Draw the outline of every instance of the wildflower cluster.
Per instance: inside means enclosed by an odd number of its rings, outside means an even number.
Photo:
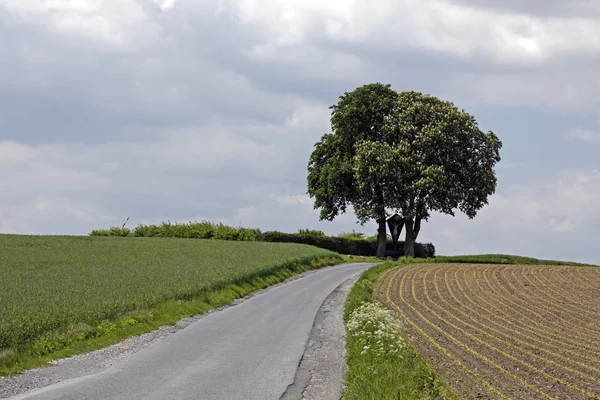
[[[361,355],[369,355],[374,358],[380,360],[387,359],[392,356],[398,357],[402,358],[402,350],[406,348],[406,344],[400,332],[401,327],[399,322],[391,315],[390,311],[374,303],[368,302],[363,304],[352,312],[346,326],[348,335],[352,337],[361,350]]]

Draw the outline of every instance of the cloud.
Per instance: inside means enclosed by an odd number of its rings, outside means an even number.
[[[600,132],[584,129],[579,128],[577,129],[573,129],[568,136],[572,139],[579,140],[590,143],[600,143]]]
[[[0,202],[4,211],[0,231],[40,233],[86,233],[100,225],[116,224],[127,215],[132,215],[132,224],[158,222],[165,220],[188,220],[192,217],[205,216],[230,222],[239,210],[243,221],[253,221],[242,211],[254,204],[263,207],[262,199],[271,196],[273,200],[278,196],[305,191],[305,172],[310,149],[327,127],[328,107],[313,103],[299,102],[294,110],[277,124],[227,125],[216,123],[196,128],[157,130],[156,134],[143,140],[124,140],[105,143],[57,143],[33,145],[11,141],[0,141],[0,166]],[[56,225],[49,222],[33,225],[26,221],[49,217],[54,212]],[[33,210],[26,219],[19,210],[23,208]]]
[[[564,51],[584,52],[599,48],[592,35],[599,30],[594,20],[577,18],[562,15],[551,18],[528,14],[521,14],[477,7],[477,3],[463,4],[447,1],[422,1],[410,0],[395,2],[390,0],[362,1],[335,1],[326,3],[313,1],[262,2],[260,9],[254,0],[230,2],[229,6],[236,12],[241,22],[260,30],[263,34],[264,41],[254,48],[258,57],[264,55],[266,45],[270,50],[269,55],[280,49],[292,49],[300,45],[321,44],[320,41],[342,45],[338,49],[352,50],[343,44],[354,44],[359,49],[365,46],[392,53],[402,50],[417,49],[422,52],[430,51],[467,58],[479,56],[499,62],[526,66],[533,61],[544,62],[550,57],[556,58]]]
[[[288,115],[300,99],[296,94],[273,94],[258,88],[243,74],[227,63],[227,54],[233,54],[243,46],[243,41],[227,39],[237,31],[226,16],[214,17],[215,9],[207,2],[174,6],[167,15],[157,14],[158,7],[149,1],[131,2],[127,1],[83,2],[93,9],[84,11],[76,3],[62,2],[60,13],[44,2],[10,2],[0,9],[0,44],[2,48],[2,58],[9,61],[0,65],[0,106],[4,111],[0,119],[3,138],[30,142],[81,141],[101,143],[108,140],[153,135],[153,131],[218,123],[225,119],[230,123],[261,122],[273,123]],[[113,25],[108,31],[116,39],[97,40],[94,26],[82,28],[80,32],[65,31],[55,15],[86,22],[100,20]],[[244,38],[239,32],[236,38]],[[222,48],[230,48],[224,54]]]
[[[424,226],[422,236],[436,243],[439,252],[443,254],[463,254],[468,251],[480,253],[485,252],[502,252],[556,259],[582,260],[598,263],[600,259],[589,250],[594,248],[593,242],[600,222],[600,211],[595,204],[600,204],[600,174],[598,170],[591,171],[564,171],[558,174],[552,183],[545,185],[530,185],[526,187],[513,187],[500,193],[491,196],[489,205],[482,209],[477,217],[471,220],[459,214],[456,218],[440,215],[434,215],[429,223]],[[461,236],[450,241],[446,233],[449,230]]]
[[[590,232],[596,228],[596,222],[600,217],[600,213],[594,205],[600,201],[600,174],[592,171],[564,171],[558,175],[554,183],[547,185],[533,185],[527,188],[523,187],[514,189],[510,194],[495,197],[492,204],[496,207],[490,207],[493,212],[492,217],[503,222],[503,228],[512,230],[517,228],[536,232],[540,234],[569,231],[574,232]]]
[[[443,1],[336,1],[327,3],[312,1],[179,1],[56,1],[10,0],[0,8],[0,37],[11,38],[2,42],[4,59],[11,60],[0,68],[0,81],[5,90],[0,93],[0,104],[6,112],[0,126],[14,139],[30,136],[42,125],[57,124],[45,137],[66,140],[76,137],[110,139],[116,135],[162,126],[202,124],[206,120],[238,118],[274,122],[291,111],[299,97],[329,104],[341,93],[371,80],[390,81],[397,89],[413,88],[448,97],[465,104],[481,103],[597,109],[599,83],[594,68],[599,61],[598,24],[591,13],[585,19],[571,14],[548,16],[486,7],[474,3]]]
[[[573,130],[570,144],[564,147],[564,133],[544,132],[546,114],[568,126],[587,126],[600,105],[599,55],[600,11],[596,1],[570,1],[372,0],[329,1],[203,0],[0,0],[0,205],[0,232],[84,234],[100,226],[119,225],[131,214],[131,224],[206,218],[216,221],[290,231],[309,227],[333,233],[355,229],[373,235],[375,224],[357,225],[352,211],[332,222],[320,222],[306,191],[306,165],[314,144],[329,130],[330,105],[343,93],[368,82],[391,83],[396,90],[414,89],[440,96],[468,109],[487,110],[486,126],[498,133],[504,141],[503,158],[511,162],[499,165],[499,191],[475,220],[437,216],[423,229],[423,240],[432,240],[442,253],[490,250],[521,251],[525,254],[551,248],[582,249],[588,238],[598,235],[599,218],[593,210],[598,184],[586,142],[597,142],[596,131]],[[521,137],[537,138],[537,150],[546,157],[533,157]],[[514,119],[514,110],[531,118]]]
[[[553,0],[530,0],[526,2],[518,0],[505,0],[500,2],[493,0],[452,0],[458,5],[467,5],[474,7],[517,14],[522,14],[538,16],[583,17],[597,16],[600,15],[600,8],[595,0],[577,0],[573,1]]]
[[[295,195],[293,196],[276,196],[276,200],[280,205],[285,206],[305,205],[309,205],[309,207],[313,203],[311,199],[308,195]]]
[[[445,96],[449,95],[465,103],[485,102],[489,104],[597,109],[599,84],[594,71],[599,59],[599,44],[595,39],[599,32],[598,18],[591,13],[583,17],[568,13],[549,15],[514,8],[502,9],[479,6],[476,2],[428,1],[409,0],[398,3],[390,0],[335,2],[294,1],[261,3],[260,12],[255,1],[228,2],[228,6],[248,29],[259,32],[258,41],[245,51],[252,63],[260,66],[260,71],[269,70],[270,85],[314,94],[323,93],[324,76],[328,75],[334,90],[352,85],[363,77],[391,82],[398,87],[411,87]],[[247,71],[251,80],[261,85],[269,85],[258,72],[251,69]],[[284,67],[289,73],[286,79],[277,75]]]
[[[155,3],[159,6],[162,11],[165,11],[170,9],[175,5],[176,1],[177,0],[155,0]]]
[[[27,145],[15,142],[9,141],[0,141],[0,165],[4,165],[17,164],[25,162],[31,160],[35,155],[34,149]]]
[[[500,170],[507,169],[511,169],[523,167],[528,166],[528,164],[523,162],[500,162],[496,167],[496,169]]]

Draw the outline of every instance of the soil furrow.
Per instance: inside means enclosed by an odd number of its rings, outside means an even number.
[[[462,303],[452,304],[446,298],[453,293],[440,290],[437,273],[441,270],[437,269],[429,276],[433,269],[428,269],[425,274],[424,282],[425,292],[428,299],[428,304],[441,313],[445,314],[454,322],[472,332],[476,331],[478,335],[501,342],[510,347],[520,351],[543,362],[549,363],[571,373],[582,375],[582,378],[594,383],[600,384],[595,374],[600,373],[600,368],[596,368],[557,352],[544,348],[544,342],[521,335],[489,318],[477,313]],[[434,286],[434,290],[430,285]]]
[[[467,287],[467,291],[472,292],[482,305],[469,300],[471,304],[481,308],[477,311],[471,308],[470,310],[483,318],[495,327],[499,327],[511,335],[522,338],[530,343],[534,343],[571,360],[577,359],[581,359],[586,366],[600,372],[600,358],[590,355],[590,348],[585,348],[568,338],[564,338],[564,328],[559,333],[555,333],[547,326],[543,329],[539,329],[531,325],[522,322],[523,318],[518,321],[512,320],[509,312],[510,308],[505,305],[493,304],[485,301],[470,285],[469,281],[473,281],[473,278],[464,278],[463,280]],[[494,314],[493,318],[490,318],[490,313]]]
[[[587,285],[582,282],[580,267],[505,266],[501,265],[488,266],[461,264],[418,264],[387,271],[378,288],[378,296],[404,319],[408,336],[423,355],[449,384],[464,398],[507,399],[600,399],[600,349],[597,341],[600,337],[594,312],[600,313],[600,307],[590,300],[600,290],[600,273],[586,273]],[[585,291],[583,304],[577,304],[576,291]]]
[[[562,348],[564,352],[568,353],[572,351],[578,354],[591,354],[596,357],[583,356],[587,361],[600,365],[600,351],[594,342],[587,343],[587,338],[578,335],[565,337],[564,333],[572,324],[565,325],[562,320],[555,317],[548,318],[536,313],[528,313],[527,304],[519,304],[503,293],[498,295],[493,293],[495,289],[490,284],[487,274],[489,267],[485,267],[481,274],[482,279],[463,279],[470,292],[486,305],[481,307],[485,314],[487,306],[493,308],[498,315],[503,315],[504,317],[495,319],[505,321],[512,326],[529,333],[542,340],[547,340]],[[477,286],[476,290],[472,288],[473,280]],[[454,283],[460,285],[457,277]],[[481,306],[475,302],[475,306]],[[484,288],[481,283],[486,284]]]
[[[517,270],[514,268],[508,268],[504,271],[510,274],[509,280],[516,287],[522,286],[523,295],[538,304],[544,305],[551,304],[558,313],[565,313],[568,315],[576,315],[580,322],[585,321],[587,330],[587,324],[598,320],[598,316],[596,313],[581,307],[579,302],[575,303],[579,306],[575,306],[569,301],[554,295],[555,291],[553,286],[546,284],[536,276],[545,272],[531,268],[521,268]],[[552,279],[558,279],[558,272],[563,269],[559,267],[552,274]],[[522,273],[526,270],[527,274]]]
[[[532,269],[530,276],[551,290],[553,295],[563,304],[568,305],[577,304],[577,308],[591,314],[596,321],[600,318],[600,304],[596,301],[600,295],[600,291],[598,288],[594,289],[582,284],[577,275],[576,270],[584,268],[571,267],[569,268],[559,268],[554,275],[549,268]],[[524,275],[524,269],[515,271]]]
[[[521,317],[532,321],[535,327],[543,327],[543,330],[549,329],[556,333],[562,338],[564,338],[564,332],[570,330],[574,325],[578,325],[578,319],[572,317],[569,313],[561,312],[549,305],[550,299],[544,303],[536,302],[534,298],[530,298],[521,294],[514,286],[511,286],[510,281],[502,276],[502,271],[493,268],[488,275],[484,270],[484,279],[489,288],[501,299],[504,304],[512,304],[511,309]],[[577,343],[586,348],[586,351],[593,352],[600,355],[596,341],[589,337],[585,329],[581,329],[573,333]]]

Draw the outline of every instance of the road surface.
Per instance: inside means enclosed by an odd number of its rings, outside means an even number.
[[[176,333],[160,340],[104,371],[87,376],[68,380],[18,396],[13,399],[76,400],[139,400],[187,399],[202,400],[277,400],[292,383],[319,308],[329,294],[345,281],[362,272],[374,264],[362,263],[343,265],[322,270],[273,288],[232,307],[216,312]]]

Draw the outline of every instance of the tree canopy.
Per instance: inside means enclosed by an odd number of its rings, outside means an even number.
[[[315,207],[321,209],[320,216],[322,220],[332,220],[338,215],[345,212],[347,205],[353,202],[356,197],[357,187],[355,183],[354,163],[355,147],[356,143],[362,140],[379,141],[383,138],[384,117],[390,114],[395,104],[398,94],[387,85],[376,83],[360,87],[350,93],[346,92],[339,98],[339,102],[331,107],[331,123],[332,133],[328,133],[322,136],[321,141],[316,144],[313,152],[310,157],[308,179],[308,186],[310,194],[315,198]]]
[[[337,105],[332,106],[331,128],[333,132],[323,136],[311,155],[308,167],[308,192],[315,200],[314,206],[321,209],[321,219],[331,220],[345,211],[348,204],[352,205],[361,224],[373,218],[379,223],[378,257],[385,255],[385,219],[397,212],[404,222],[406,236],[404,253],[408,256],[414,255],[414,243],[420,231],[421,221],[429,219],[431,211],[453,215],[458,209],[472,219],[488,201],[488,196],[494,193],[496,188],[495,164],[500,161],[501,142],[494,133],[481,131],[474,117],[447,101],[414,91],[396,92],[387,85],[377,83],[363,86],[341,96]]]

